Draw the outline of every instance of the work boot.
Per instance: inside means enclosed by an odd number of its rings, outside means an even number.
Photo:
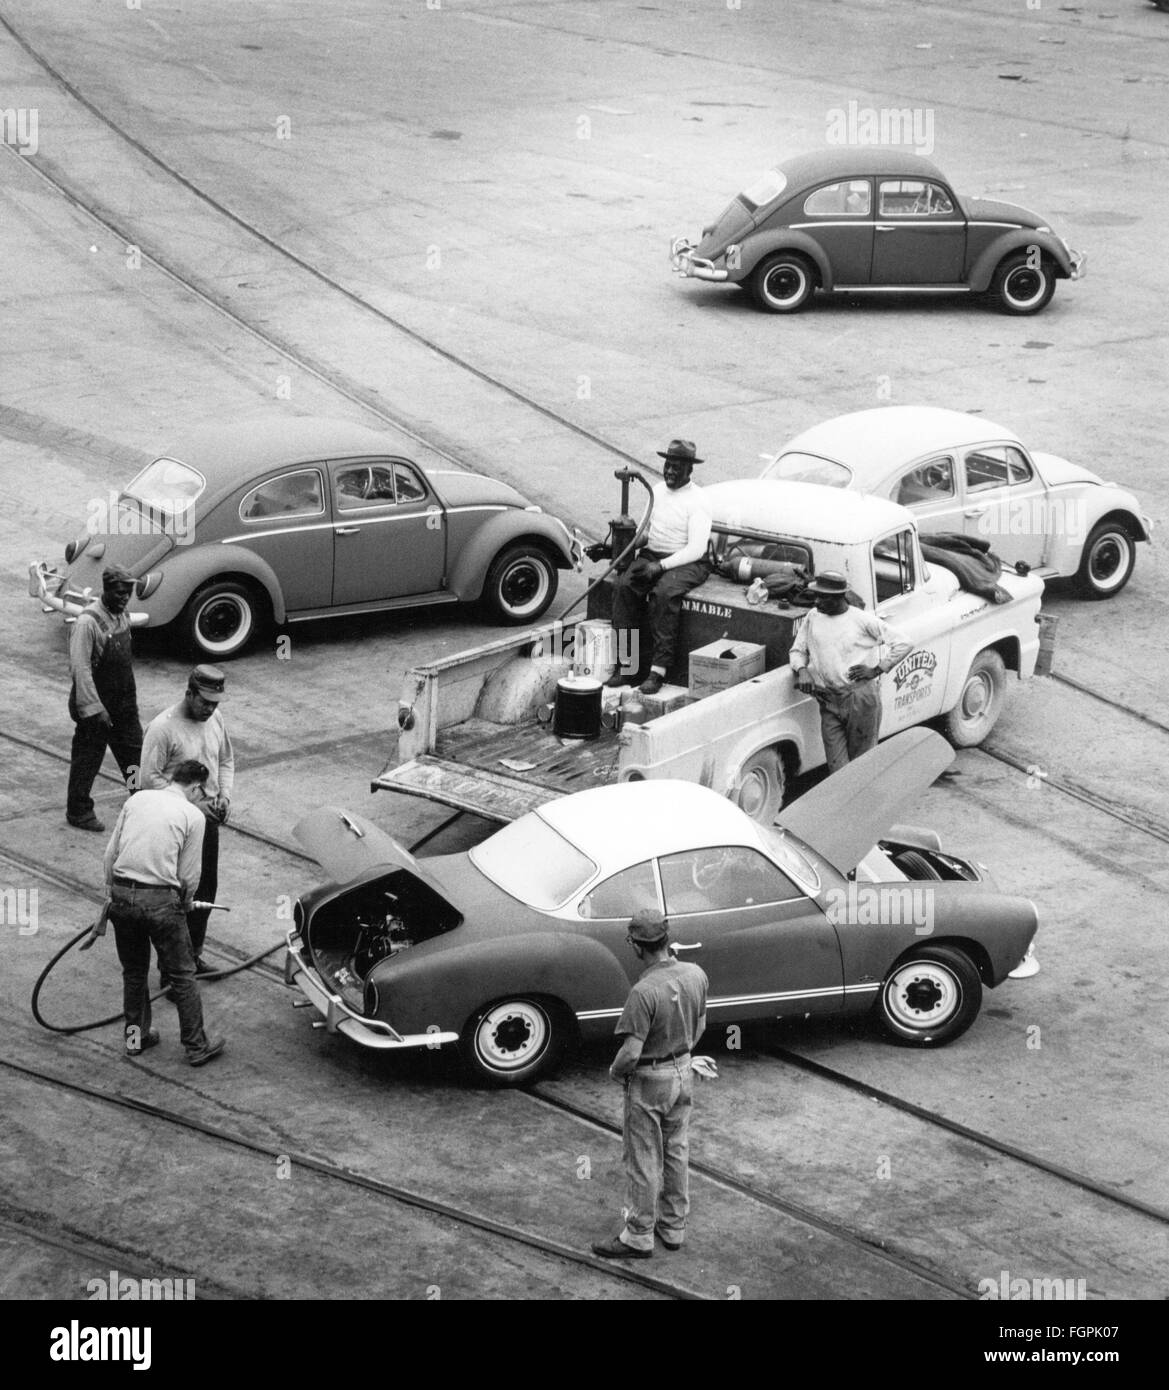
[[[186,1060],[190,1066],[201,1066],[212,1060],[223,1052],[226,1042],[225,1038],[221,1037],[207,1042],[203,1048],[192,1052],[188,1052]]]
[[[85,816],[81,817],[66,816],[67,822],[72,827],[93,832],[103,832],[106,828],[104,823],[92,812]]]

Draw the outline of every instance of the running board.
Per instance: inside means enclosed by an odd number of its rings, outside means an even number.
[[[371,783],[371,791],[386,790],[416,796],[491,820],[506,824],[556,798],[559,793],[516,777],[421,753],[416,758],[383,773]]]

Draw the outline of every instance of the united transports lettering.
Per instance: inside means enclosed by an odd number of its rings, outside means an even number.
[[[68,1327],[57,1326],[51,1331],[50,1359],[57,1361],[131,1361],[135,1370],[147,1370],[151,1364],[151,1329],[147,1327],[105,1327],[81,1326],[77,1320],[72,1320]]]

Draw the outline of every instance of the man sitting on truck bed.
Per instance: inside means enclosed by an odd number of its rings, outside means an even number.
[[[704,582],[711,572],[706,556],[711,530],[711,515],[700,488],[690,481],[694,465],[701,462],[692,441],[676,439],[657,455],[664,460],[663,481],[653,487],[652,509],[646,543],[628,569],[615,580],[611,623],[618,633],[617,650],[639,656],[640,632],[647,619],[652,643],[650,672],[639,688],[646,696],[658,693],[673,662],[684,595]],[[632,683],[638,672],[638,667],[616,673],[607,683],[613,687]],[[629,636],[623,642],[620,633],[638,631],[638,645],[631,645]]]
[[[830,774],[877,745],[881,714],[880,675],[892,669],[913,651],[913,644],[877,616],[848,605],[848,582],[843,574],[825,570],[808,585],[806,592],[814,596],[815,608],[799,623],[789,657],[798,690],[813,694],[820,706],[821,733]],[[880,646],[885,645],[886,655],[880,658]]]

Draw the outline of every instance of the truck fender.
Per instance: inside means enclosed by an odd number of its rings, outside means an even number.
[[[750,238],[748,244],[744,247],[739,271],[730,271],[728,278],[736,282],[747,280],[755,268],[764,258],[780,250],[799,251],[816,266],[822,288],[830,290],[833,286],[833,276],[830,264],[823,251],[811,237],[797,230],[778,229],[773,232]]]
[[[536,995],[559,1000],[573,1013],[622,1008],[630,988],[630,980],[611,952],[592,938],[571,934],[569,929],[551,923],[548,930],[472,942],[462,946],[435,942],[436,949],[417,948],[378,965],[370,975],[386,1003],[385,1018],[398,1031],[409,1033],[425,1032],[433,1025],[460,1033],[475,1011],[497,999]]]
[[[267,593],[276,623],[283,622],[285,615],[284,600],[279,582],[272,568],[256,554],[243,546],[214,544],[180,547],[169,552],[163,563],[155,568],[162,577],[160,585],[140,606],[149,614],[149,626],[161,626],[177,618],[195,591],[209,581],[232,577],[245,577],[257,583]]]
[[[1072,268],[1070,259],[1062,243],[1051,234],[1038,232],[1034,229],[1020,229],[1008,232],[997,238],[984,250],[972,268],[969,277],[970,289],[974,292],[985,292],[989,287],[996,268],[1007,255],[1035,245],[1057,265],[1057,275],[1065,278],[1070,276]]]
[[[560,569],[572,568],[574,564],[569,537],[559,523],[545,514],[518,510],[508,510],[494,516],[481,527],[459,553],[451,570],[448,587],[461,601],[475,601],[481,596],[487,573],[495,557],[510,544],[523,541],[536,542],[546,550]]]
[[[1032,674],[1038,650],[1038,625],[1035,629],[1036,635],[1026,654],[1022,651],[1022,645],[1019,633],[1011,629],[1005,629],[996,633],[987,634],[971,652],[968,660],[964,662],[952,660],[942,703],[939,713],[946,716],[957,704],[974,662],[981,653],[987,650],[995,650],[1002,658],[1008,672],[1014,671],[1020,680]]]
[[[735,801],[742,782],[745,768],[756,755],[770,749],[778,750],[783,761],[785,773],[789,776],[807,766],[810,751],[813,765],[822,760],[822,747],[818,750],[809,750],[808,741],[801,730],[793,723],[768,732],[766,740],[761,742],[757,739],[746,740],[739,745],[726,760],[725,785],[713,788]]]

